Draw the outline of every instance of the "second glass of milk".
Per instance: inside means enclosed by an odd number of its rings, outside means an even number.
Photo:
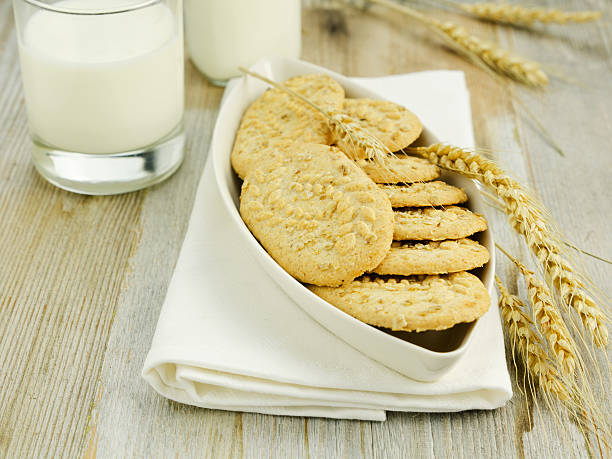
[[[187,48],[191,59],[198,69],[214,84],[224,86],[228,79],[239,75],[238,66],[248,67],[262,57],[287,57],[298,58],[301,51],[301,0],[185,0],[185,36]]]
[[[182,0],[13,0],[17,29],[24,94],[33,144],[33,160],[38,171],[51,182],[65,189],[86,194],[113,194],[134,190],[159,182],[173,173],[181,164],[183,157],[184,67],[182,29]]]

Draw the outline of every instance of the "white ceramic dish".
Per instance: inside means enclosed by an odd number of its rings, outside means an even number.
[[[448,330],[417,333],[396,332],[390,333],[365,324],[346,314],[315,295],[291,276],[271,258],[251,233],[239,215],[240,180],[234,174],[230,165],[230,155],[235,134],[245,109],[267,89],[267,85],[251,77],[240,79],[227,96],[218,116],[211,144],[211,152],[215,176],[224,204],[259,264],[295,302],[308,314],[336,335],[366,355],[403,374],[416,380],[431,381],[438,379],[452,367],[465,352],[478,325],[478,321],[468,324],[460,324]],[[305,62],[286,59],[265,59],[254,65],[251,69],[278,82],[300,74],[325,73],[337,80],[345,89],[347,97],[366,97],[376,99],[383,98],[341,75]],[[474,182],[456,174],[446,172],[442,177],[449,182],[464,189],[469,197],[469,209],[482,213],[484,205]],[[493,241],[489,230],[480,234],[480,242],[486,246],[491,254],[491,262],[476,272],[490,292],[493,287],[494,259]],[[437,141],[426,127],[420,141],[426,145]]]

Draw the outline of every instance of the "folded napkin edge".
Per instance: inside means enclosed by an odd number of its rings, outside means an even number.
[[[498,394],[507,400],[511,398],[513,392],[508,387],[505,380],[498,383],[484,384],[480,381],[474,386],[465,385],[459,390],[443,385],[438,394],[427,389],[439,386],[439,381],[429,382],[413,381],[421,390],[412,387],[406,393],[351,388],[347,387],[330,387],[319,384],[305,384],[283,378],[272,377],[226,366],[207,363],[206,368],[202,368],[196,356],[183,358],[178,360],[171,357],[177,355],[189,356],[198,352],[189,347],[175,346],[155,346],[148,355],[156,355],[155,361],[148,357],[141,374],[144,379],[151,383],[151,375],[159,375],[161,379],[166,381],[178,379],[176,375],[181,368],[207,375],[217,374],[225,376],[229,381],[232,377],[247,378],[261,388],[264,384],[274,387],[265,392],[272,394],[280,388],[298,388],[304,390],[312,389],[317,390],[350,393],[359,393],[384,396],[417,396],[425,398],[430,397],[450,396],[474,393],[484,394],[489,392]],[[168,377],[168,371],[173,373],[174,377]],[[167,365],[174,368],[165,368]]]

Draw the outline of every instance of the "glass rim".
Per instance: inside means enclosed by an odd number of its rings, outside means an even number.
[[[107,8],[101,7],[95,10],[87,10],[78,8],[60,7],[37,0],[20,0],[26,3],[44,10],[64,14],[90,16],[101,15],[118,14],[138,10],[161,2],[163,0],[142,0],[131,5],[127,5],[123,7]]]

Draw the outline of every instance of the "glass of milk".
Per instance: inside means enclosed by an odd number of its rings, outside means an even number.
[[[298,58],[301,51],[301,0],[185,0],[185,39],[192,63],[214,84],[224,86],[228,79],[239,75],[238,66],[248,67],[263,57],[285,57]]]
[[[47,180],[64,189],[85,194],[115,194],[143,188],[169,177],[181,164],[183,157],[184,68],[182,20],[182,0],[13,0],[16,22],[24,93],[33,146],[33,161],[36,168]]]

